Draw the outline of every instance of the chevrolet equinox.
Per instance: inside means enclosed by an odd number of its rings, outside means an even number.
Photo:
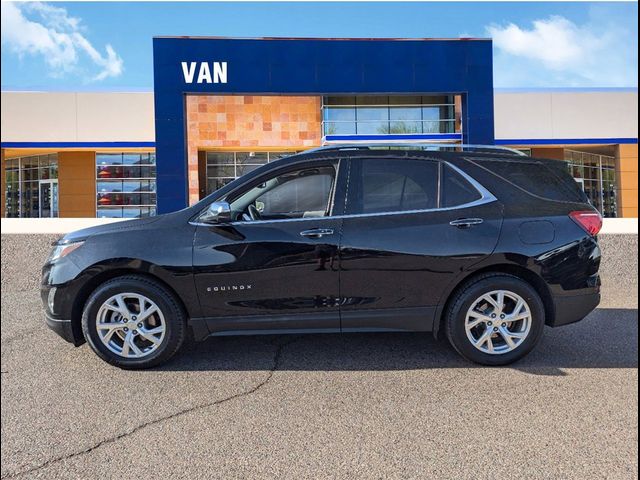
[[[44,267],[41,290],[47,325],[77,347],[86,341],[100,358],[123,369],[155,367],[173,357],[188,336],[198,341],[210,336],[326,332],[431,332],[445,336],[464,358],[484,365],[505,365],[524,357],[538,344],[545,326],[557,327],[581,320],[600,303],[598,234],[603,221],[561,161],[530,158],[505,149],[469,147],[373,146],[356,145],[319,148],[269,163],[231,182],[194,205],[178,212],[88,228],[67,234],[57,241]]]

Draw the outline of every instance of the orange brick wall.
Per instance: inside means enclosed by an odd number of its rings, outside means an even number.
[[[616,157],[616,169],[618,177],[618,197],[620,216],[628,218],[638,218],[638,144],[626,144],[617,146]]]
[[[191,205],[199,200],[198,157],[198,150],[235,150],[242,151],[278,148],[283,149],[303,149],[321,145],[321,97],[313,96],[249,96],[227,95],[192,95],[186,97],[188,156],[189,200]]]
[[[91,218],[96,217],[96,168],[94,151],[63,151],[58,154],[59,213],[61,218]]]
[[[531,149],[531,156],[535,158],[543,158],[559,160],[565,160],[564,152],[564,148],[539,148],[535,147]]]

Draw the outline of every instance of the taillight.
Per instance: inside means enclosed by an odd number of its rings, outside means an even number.
[[[572,220],[576,222],[580,226],[588,233],[593,236],[597,235],[601,229],[603,224],[603,219],[599,212],[591,210],[586,211],[574,211],[569,214]]]

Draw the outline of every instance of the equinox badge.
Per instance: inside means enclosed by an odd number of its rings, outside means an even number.
[[[246,285],[235,285],[219,286],[207,287],[207,292],[220,292],[229,291],[250,290],[252,287],[251,283]]]

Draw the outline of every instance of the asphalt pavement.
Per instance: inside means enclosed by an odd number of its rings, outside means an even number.
[[[483,479],[512,478],[638,478],[638,385],[637,236],[603,240],[607,260],[603,266],[604,294],[602,305],[583,322],[558,329],[547,328],[539,348],[520,363],[503,369],[474,366],[459,358],[444,340],[437,341],[427,334],[371,334],[268,336],[214,338],[189,347],[167,366],[149,371],[122,371],[99,360],[86,345],[75,349],[44,327],[38,289],[40,267],[48,250],[49,236],[2,236],[1,400],[2,478],[430,478]]]

